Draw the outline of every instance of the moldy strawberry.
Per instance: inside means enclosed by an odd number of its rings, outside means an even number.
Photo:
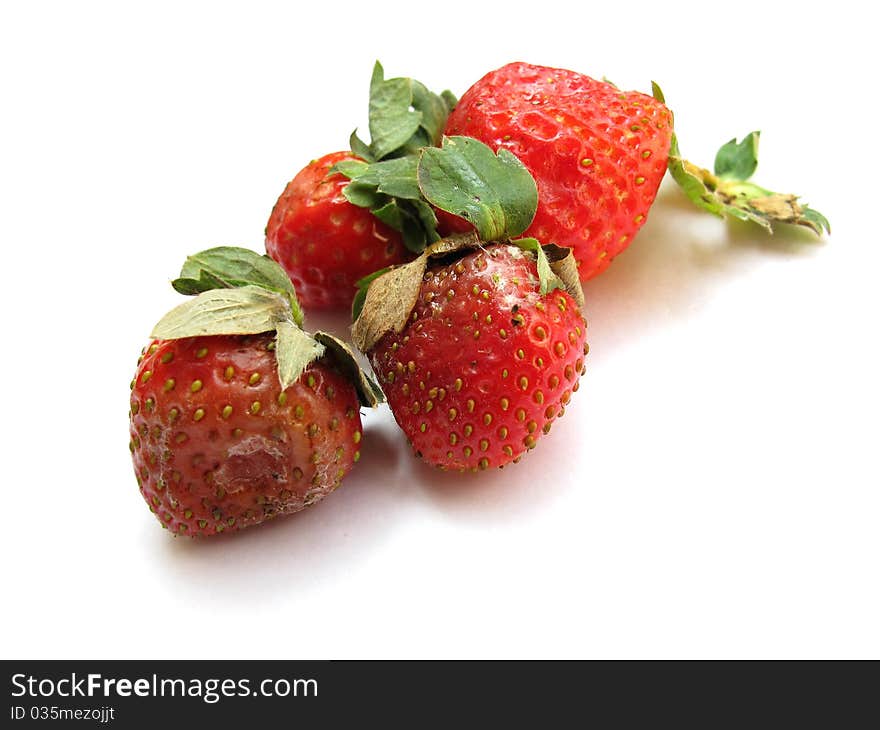
[[[412,262],[368,278],[355,302],[353,337],[358,347],[368,354],[397,421],[419,456],[440,469],[475,470],[505,466],[533,447],[563,413],[584,368],[586,323],[581,312],[583,297],[571,251],[553,246],[542,247],[534,238],[512,239],[530,224],[538,197],[533,179],[513,155],[502,150],[498,155],[474,139],[447,137],[441,149],[424,150],[415,175],[426,199],[442,210],[452,210],[474,222],[479,234],[465,234],[436,241]]]
[[[387,332],[371,347],[363,341],[395,417],[418,454],[429,463],[446,469],[473,470],[506,465],[536,445],[537,441],[564,412],[584,367],[586,327],[577,299],[561,287],[542,294],[535,254],[514,244],[485,244],[475,239],[461,241],[451,260],[448,246],[440,253],[428,252],[429,261],[405,327]]]
[[[244,249],[220,247],[189,257],[174,285],[181,292],[197,296],[168,313],[154,328],[153,339],[140,357],[130,396],[130,448],[140,493],[163,526],[177,534],[204,536],[251,526],[277,516],[301,510],[334,490],[359,458],[362,433],[359,406],[378,403],[379,389],[362,373],[344,344],[324,333],[309,335],[301,330],[302,315],[291,284],[274,262]]]

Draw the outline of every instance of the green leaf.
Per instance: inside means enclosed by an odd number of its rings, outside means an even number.
[[[500,240],[521,234],[529,226],[536,212],[538,195],[535,181],[525,167],[512,153],[502,148],[497,155],[486,145],[472,138],[457,136],[444,138],[442,148],[426,148],[422,151],[418,168],[418,182],[424,197],[438,208],[466,219],[474,225],[484,241]]]
[[[405,144],[390,155],[385,159],[394,159],[402,157],[412,157],[418,155],[423,147],[434,145],[427,131],[420,126],[420,127]]]
[[[280,321],[276,326],[276,344],[275,351],[279,380],[283,390],[297,381],[302,373],[309,364],[322,356],[326,350],[324,346],[291,322]]]
[[[422,113],[411,108],[413,97],[411,79],[399,78],[385,80],[382,65],[377,61],[374,67],[370,88],[369,113],[369,126],[371,138],[370,151],[374,159],[380,160],[406,143],[419,127],[422,121]]]
[[[398,205],[396,201],[392,199],[383,205],[372,209],[373,215],[386,225],[402,233],[404,224],[403,219],[404,213]]]
[[[275,352],[280,383],[284,389],[296,381],[308,364],[325,354],[325,344],[300,329],[302,318],[292,285],[283,270],[273,261],[247,249],[231,247],[217,247],[189,257],[182,267],[181,277],[173,282],[177,291],[194,296],[168,312],[154,327],[151,336],[158,339],[175,339],[204,336],[257,334],[267,332],[276,332]],[[347,349],[340,343],[336,342],[330,346],[340,363],[342,370],[355,386],[363,403],[375,405],[382,393],[360,369],[350,352],[348,358],[339,351]]]
[[[784,223],[807,227],[820,237],[824,231],[830,233],[830,222],[821,213],[800,203],[797,196],[773,192],[748,180],[757,166],[757,149],[759,133],[753,132],[738,144],[734,138],[719,150],[715,164],[716,174],[687,161],[681,155],[676,137],[673,133],[668,163],[668,168],[673,178],[682,188],[688,198],[702,209],[722,217],[730,216],[740,220],[754,222],[772,234],[775,224]]]
[[[375,187],[361,183],[357,181],[351,181],[342,191],[345,198],[354,205],[361,207],[372,209],[384,206],[388,201],[387,196],[382,195],[377,192]]]
[[[805,220],[812,224],[810,227],[819,235],[823,229],[830,233],[830,224],[827,218],[819,212],[806,206],[802,206],[802,214]]]
[[[433,243],[441,238],[437,232],[438,220],[432,206],[422,199],[406,201],[405,205],[412,207],[416,215],[420,221],[426,235],[427,243]]]
[[[421,127],[427,134],[427,145],[436,145],[441,141],[443,132],[450,109],[442,97],[432,93],[420,82],[412,80],[412,106],[422,114]]]
[[[354,179],[369,167],[369,163],[359,160],[352,160],[341,160],[331,167],[327,174],[339,173],[350,179]]]
[[[420,200],[421,196],[417,175],[418,161],[417,157],[403,157],[386,160],[363,166],[355,174],[350,176],[358,183],[374,187],[378,192],[399,198]]]
[[[402,214],[401,217],[402,227],[401,232],[404,245],[410,251],[416,253],[422,252],[430,241],[439,238],[434,227],[429,232],[424,227],[422,218],[407,204],[413,201],[400,201],[399,206]]]
[[[258,286],[271,291],[283,294],[289,299],[293,319],[298,325],[302,325],[303,317],[293,285],[282,267],[270,258],[245,248],[224,246],[208,249],[188,257],[181,268],[180,277],[172,281],[172,285],[176,291],[183,294],[192,295],[218,288],[236,288],[246,286]]]
[[[422,147],[438,144],[449,113],[457,101],[448,90],[439,95],[428,90],[426,86],[411,78],[385,79],[382,65],[377,61],[374,67],[370,85],[369,124],[371,142],[368,146],[354,132],[350,139],[351,150],[358,156],[370,162],[416,154]]]
[[[530,251],[536,255],[536,260],[540,286],[540,294],[544,295],[555,289],[561,289],[565,290],[565,284],[562,280],[553,270],[546,254],[539,241],[534,238],[511,239],[511,243],[526,251]]]
[[[199,271],[197,279],[191,278],[179,278],[172,281],[172,287],[179,293],[186,295],[195,295],[211,289],[224,288],[228,288],[227,283],[206,271]]]
[[[571,249],[557,246],[553,244],[542,245],[537,239],[532,238],[512,239],[510,243],[535,254],[541,295],[544,295],[556,289],[560,289],[569,293],[576,302],[579,308],[584,309],[584,295],[580,280],[576,261]]]
[[[745,181],[749,179],[755,171],[758,161],[757,157],[760,132],[756,131],[747,135],[738,145],[735,138],[731,140],[720,148],[716,155],[714,166],[714,171],[717,176],[723,179]]]
[[[652,81],[652,94],[654,98],[660,102],[665,105],[665,96],[661,88],[657,82]]]
[[[216,335],[255,334],[274,330],[279,322],[292,320],[289,299],[259,286],[246,285],[240,288],[224,289],[213,289],[203,292],[179,305],[166,314],[154,327],[150,337],[160,339],[178,339],[188,337]]]
[[[404,245],[411,251],[416,253],[423,251],[428,241],[428,234],[424,228],[422,220],[414,209],[408,204],[413,201],[400,200],[392,198],[385,205],[374,207],[371,212],[381,221],[393,229],[401,233]],[[436,230],[432,230],[434,236],[436,236]]]
[[[374,161],[370,147],[358,137],[356,129],[350,134],[349,143],[351,151],[358,157],[369,162]]]
[[[328,333],[318,331],[313,336],[332,353],[339,368],[355,387],[361,405],[373,408],[385,400],[383,392],[377,383],[371,378],[366,373],[360,366],[355,355],[346,343]]]
[[[411,156],[384,160],[367,165],[359,162],[342,167],[336,166],[339,171],[350,176],[352,180],[343,190],[345,197],[355,205],[368,208],[384,224],[401,233],[405,246],[415,253],[420,253],[428,243],[439,239],[436,229],[437,220],[432,208],[422,197],[417,175],[418,159]]]
[[[668,161],[668,170],[673,178],[683,190],[688,198],[697,206],[720,217],[725,217],[724,206],[714,195],[714,190],[717,184],[713,175],[708,171],[694,165],[688,161],[681,158],[678,147],[677,137],[673,132]]]
[[[382,65],[376,61],[371,79],[369,118],[371,142],[368,146],[353,132],[349,140],[352,152],[366,162],[350,161],[337,164],[332,171],[346,175],[352,181],[342,192],[352,204],[369,209],[380,220],[401,233],[405,245],[415,253],[422,251],[426,244],[438,239],[436,217],[422,197],[417,175],[418,157],[424,147],[435,145],[441,137],[449,113],[457,100],[448,90],[439,95],[433,93],[423,84],[411,78],[385,79]]]

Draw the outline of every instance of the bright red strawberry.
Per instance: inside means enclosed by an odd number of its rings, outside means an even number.
[[[583,280],[601,273],[614,257],[628,245],[645,220],[666,169],[673,129],[672,113],[660,101],[637,92],[622,92],[611,84],[566,70],[513,62],[482,77],[461,98],[448,119],[445,134],[475,137],[494,149],[505,148],[515,154],[536,179],[539,197],[537,213],[526,233],[546,243],[572,248]]]
[[[220,247],[189,257],[174,285],[179,292],[198,295],[166,314],[154,328],[153,341],[143,352],[132,385],[130,401],[130,445],[135,472],[142,495],[161,523],[175,534],[202,536],[255,525],[273,517],[301,510],[334,490],[358,459],[361,437],[360,403],[375,405],[376,388],[364,377],[346,347],[327,334],[308,335],[299,328],[302,318],[292,287],[279,266],[267,258],[245,249]]]
[[[458,259],[449,261],[449,247],[441,240],[442,251],[427,250],[427,269],[422,258],[372,282],[354,331],[355,341],[368,353],[396,420],[419,455],[432,465],[445,469],[474,470],[505,466],[530,449],[564,411],[584,366],[586,324],[575,298],[560,287],[542,294],[535,254],[512,244],[474,245],[474,241],[457,252]],[[417,293],[414,306],[390,318],[382,311],[376,319],[372,309],[388,300],[390,292],[407,292],[414,281]]]
[[[294,384],[282,390],[277,374],[273,334],[248,336],[217,336],[154,341],[146,350],[137,370],[131,397],[131,441],[134,466],[142,495],[163,525],[178,534],[203,535],[255,525],[272,517],[298,511],[322,498],[336,488],[358,458],[362,430],[356,389],[339,371],[330,357],[309,366]]]
[[[349,203],[342,191],[350,182],[344,175],[328,172],[336,163],[359,159],[349,152],[336,152],[311,162],[293,178],[275,204],[266,228],[266,250],[271,257],[284,267],[294,284],[300,300],[307,308],[346,308],[350,306],[358,280],[377,269],[402,262],[408,258],[400,234],[377,219],[369,210]]]

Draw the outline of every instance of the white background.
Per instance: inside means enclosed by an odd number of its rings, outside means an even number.
[[[508,3],[362,4],[33,3],[5,3],[0,14],[0,239],[2,246],[3,591],[0,651],[5,658],[672,657],[880,657],[877,294],[877,100],[873,30],[844,4],[765,3],[754,13],[701,3],[632,5],[542,2],[537,10]],[[414,460],[386,409],[367,415],[363,459],[336,494],[301,514],[232,537],[198,542],[170,537],[149,514],[136,488],[127,447],[128,384],[152,324],[177,300],[167,283],[188,253],[222,243],[262,249],[262,231],[273,203],[289,178],[314,156],[345,147],[352,127],[365,125],[368,79],[376,57],[390,76],[407,75],[460,94],[483,73],[513,59],[570,68],[646,91],[655,78],[667,93],[685,156],[708,166],[722,141],[762,129],[759,183],[804,196],[831,219],[834,234],[819,244],[804,230],[781,231],[774,237],[700,213],[666,185],[639,236],[607,273],[585,286],[590,318],[588,372],[565,417],[518,467],[463,478],[435,473]],[[343,318],[312,318],[309,325],[344,328]]]

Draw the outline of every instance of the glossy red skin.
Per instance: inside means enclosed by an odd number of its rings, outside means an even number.
[[[515,154],[529,170],[537,182],[539,197],[537,213],[525,235],[573,249],[581,279],[586,280],[604,271],[616,255],[624,249],[644,223],[665,172],[673,127],[672,113],[660,102],[639,92],[622,92],[614,86],[571,71],[514,62],[487,74],[466,91],[449,117],[444,134],[473,136],[496,150],[502,146]],[[466,222],[442,215],[448,230],[468,230]]]
[[[369,355],[396,420],[418,454],[431,464],[444,469],[472,470],[500,467],[519,459],[563,413],[584,367],[586,324],[572,296],[558,289],[541,296],[534,257],[513,246],[497,245],[469,254],[456,263],[430,268],[408,325],[399,333],[386,333]]]
[[[130,430],[133,464],[142,495],[162,524],[176,534],[196,536],[241,529],[280,515],[295,512],[321,499],[336,488],[358,458],[362,430],[355,388],[325,359],[309,366],[300,378],[282,393],[271,346],[272,335],[249,336],[217,336],[154,342],[146,349],[137,369],[131,395]]]
[[[286,270],[294,285],[301,304],[308,309],[342,309],[350,307],[356,290],[355,285],[358,280],[379,269],[410,259],[400,234],[375,218],[369,210],[351,204],[341,192],[350,181],[341,174],[327,175],[331,167],[341,161],[358,159],[349,152],[336,152],[312,161],[289,182],[273,209],[266,228],[266,249],[268,254]]]

